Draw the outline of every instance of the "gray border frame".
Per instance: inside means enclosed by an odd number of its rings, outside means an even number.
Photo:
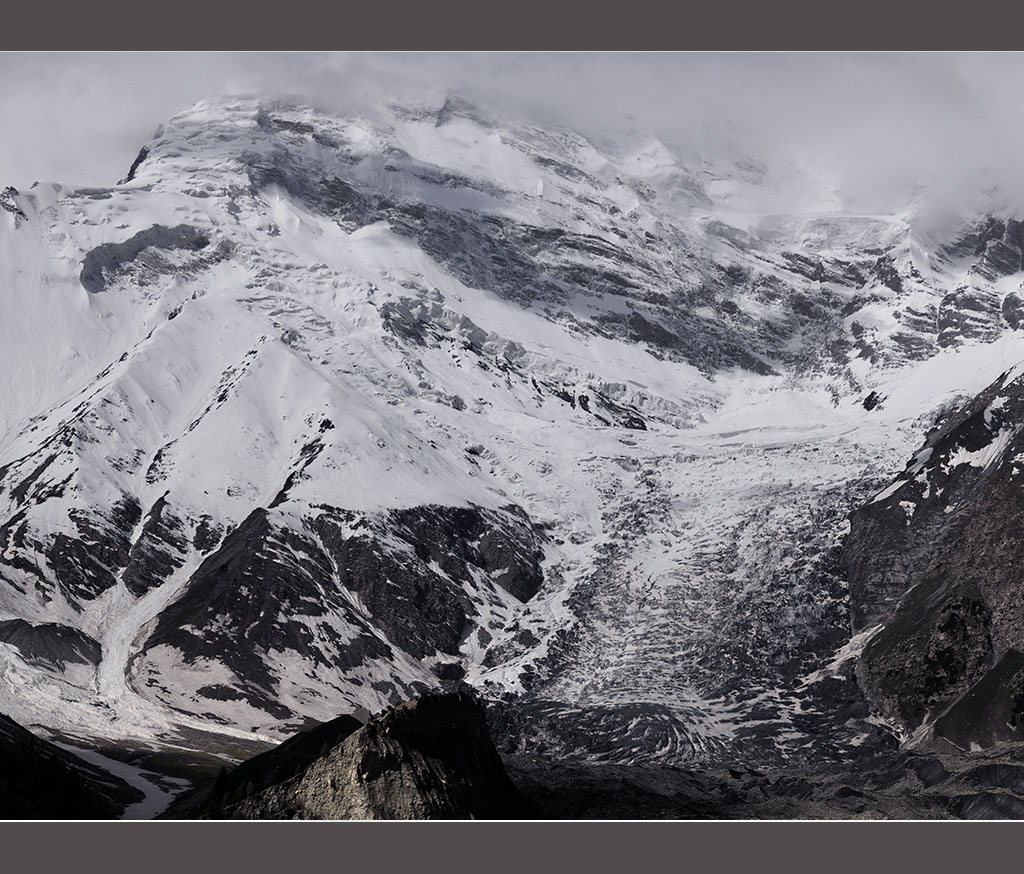
[[[1012,824],[920,823],[608,823],[0,823],[0,858],[6,871],[139,870],[146,872],[228,869],[246,871],[367,870],[529,871],[662,871],[799,870],[835,872],[901,868],[970,870],[1002,864],[1011,870],[1023,832]],[[827,6],[819,2],[689,4],[672,8],[647,0],[627,4],[520,2],[501,6],[479,2],[348,4],[327,9],[304,0],[281,5],[253,0],[245,4],[188,0],[162,8],[118,0],[103,7],[81,3],[63,8],[22,2],[6,6],[0,31],[0,49],[7,51],[146,50],[571,50],[614,51],[637,50],[1015,50],[1021,43],[1005,4],[959,4],[945,15],[938,4],[914,7],[876,1]]]
[[[597,0],[584,4],[562,0],[523,0],[502,4],[468,0],[394,0],[331,5],[302,0],[282,4],[263,0],[180,0],[172,5],[150,7],[125,0],[107,0],[101,11],[93,4],[28,3],[23,1],[6,6],[0,30],[0,51],[172,51],[176,50],[321,51],[353,50],[376,51],[924,51],[1017,51],[1022,45],[1009,5],[991,0],[975,0],[969,4],[934,2],[924,6],[887,0],[862,0],[856,3],[826,4],[816,0],[705,2],[670,5],[662,0],[632,0],[628,4]]]

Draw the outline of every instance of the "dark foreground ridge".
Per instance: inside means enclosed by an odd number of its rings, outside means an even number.
[[[55,745],[36,736],[4,715],[0,715],[0,819],[18,820],[111,819],[119,817],[127,805],[143,800],[142,793],[124,781],[90,764]]]
[[[1008,745],[979,754],[965,754],[949,747],[918,751],[892,751],[856,765],[827,765],[818,770],[797,768],[763,771],[748,767],[692,769],[656,764],[595,764],[582,761],[544,759],[522,754],[508,756],[505,760],[508,772],[539,817],[558,820],[645,819],[685,820],[1012,819],[1024,819],[1024,745]]]
[[[491,819],[524,818],[532,812],[508,776],[489,735],[483,704],[467,692],[423,696],[391,709],[362,726],[353,717],[343,716],[298,735],[179,798],[160,818],[169,819]]]
[[[578,759],[510,752],[499,757],[487,729],[483,704],[468,692],[428,695],[392,708],[365,725],[345,715],[300,734],[179,797],[160,819],[543,819],[547,820],[644,819],[717,820],[750,819],[1024,819],[1024,744],[1005,744],[979,754],[964,753],[946,744],[919,750],[884,749],[854,765],[842,763],[764,770],[748,767],[684,768],[670,765],[596,763]]]

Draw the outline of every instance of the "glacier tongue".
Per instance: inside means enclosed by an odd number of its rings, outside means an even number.
[[[851,638],[845,582],[836,560],[848,512],[878,492],[940,405],[977,390],[1024,357],[1024,336],[1012,330],[1021,228],[1011,217],[967,219],[939,236],[920,214],[763,216],[756,211],[760,173],[710,161],[691,169],[658,140],[602,148],[569,131],[502,122],[455,100],[439,107],[382,107],[376,117],[328,116],[302,106],[252,100],[205,101],[166,123],[119,186],[78,190],[47,184],[3,195],[0,231],[0,618],[25,620],[39,636],[73,628],[102,648],[99,663],[53,666],[0,639],[0,708],[21,722],[84,735],[187,745],[189,729],[267,740],[340,712],[372,712],[425,688],[465,680],[536,715],[546,742],[586,755],[624,760],[790,754],[811,744],[855,745],[864,725],[822,728],[803,679],[828,666]],[[508,724],[510,742],[529,743],[531,728]]]

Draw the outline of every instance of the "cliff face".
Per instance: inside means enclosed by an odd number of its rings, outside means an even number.
[[[1024,385],[1019,368],[1004,375],[934,430],[899,478],[852,515],[846,552],[854,630],[871,636],[859,663],[858,677],[874,705],[910,733],[926,727],[964,749],[993,746],[996,742],[1024,739],[1024,541],[1019,537],[1024,514],[1024,437]]]
[[[490,737],[482,703],[463,692],[424,696],[394,708],[361,727],[347,716],[303,734],[221,776],[216,783],[182,799],[165,814],[165,818],[256,819],[452,819],[519,818],[529,815],[529,808],[507,775]]]

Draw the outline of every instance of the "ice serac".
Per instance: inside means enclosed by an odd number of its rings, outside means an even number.
[[[85,189],[46,183],[0,196],[0,683],[14,718],[87,736],[175,745],[265,743],[341,713],[370,712],[463,680],[503,703],[501,748],[521,750],[536,742],[581,758],[674,762],[844,754],[879,739],[851,666],[865,637],[850,638],[850,598],[839,554],[847,513],[874,495],[937,407],[960,402],[1022,357],[1019,220],[1005,208],[938,226],[917,203],[894,215],[850,215],[827,208],[768,212],[758,207],[776,171],[756,158],[682,160],[680,148],[647,136],[609,145],[561,128],[503,119],[457,99],[330,115],[286,100],[203,101],[161,127],[117,186]],[[857,607],[857,629],[891,608],[903,582],[894,579]],[[984,650],[963,670],[965,683],[992,657]],[[970,635],[987,614],[963,608]]]
[[[858,675],[874,704],[911,733],[923,729],[966,750],[991,747],[1000,742],[1024,739],[1024,606],[1020,568],[1023,555],[1018,531],[1023,518],[1020,488],[1024,467],[1024,382],[1019,367],[1006,373],[935,428],[899,478],[852,515],[847,550],[854,629],[877,628],[861,657]]]

